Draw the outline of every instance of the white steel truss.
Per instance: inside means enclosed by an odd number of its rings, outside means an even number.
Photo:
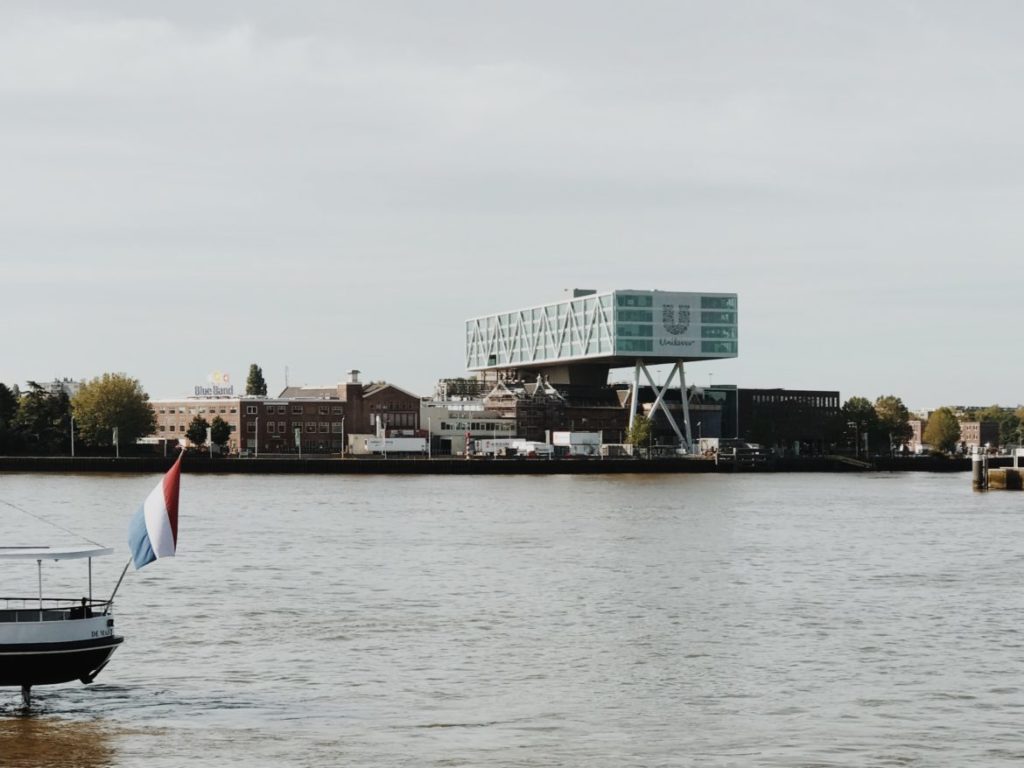
[[[692,452],[692,435],[688,399],[686,393],[685,371],[683,360],[674,363],[663,386],[658,387],[643,360],[638,359],[635,364],[633,381],[631,387],[629,428],[632,428],[637,414],[640,380],[640,374],[643,373],[655,394],[655,400],[651,407],[650,418],[660,409],[665,416],[680,442],[681,448],[687,453]],[[683,423],[682,431],[664,400],[664,396],[670,388],[674,378],[678,373]]]
[[[614,317],[613,292],[588,295],[541,306],[467,320],[467,369],[474,370],[498,367],[515,367],[532,364],[549,364],[567,360],[607,357],[614,354]]]

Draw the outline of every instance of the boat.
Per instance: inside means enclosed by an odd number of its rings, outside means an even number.
[[[36,561],[39,587],[38,595],[27,597],[0,597],[0,686],[20,686],[24,708],[31,707],[32,686],[64,683],[78,680],[85,684],[91,683],[106,665],[124,638],[116,634],[112,612],[113,600],[97,600],[92,597],[92,558],[112,554],[112,549],[95,547],[0,547],[0,561]],[[86,558],[88,565],[88,596],[59,598],[43,596],[43,562]]]

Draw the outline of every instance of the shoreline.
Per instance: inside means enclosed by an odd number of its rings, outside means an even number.
[[[930,457],[876,458],[871,465],[856,465],[839,456],[773,458],[756,465],[737,465],[698,458],[630,459],[537,459],[389,458],[300,458],[284,457],[260,458],[227,458],[185,457],[183,472],[199,474],[354,474],[447,475],[560,475],[593,474],[708,474],[810,472],[848,473],[855,472],[967,472],[971,470],[971,458],[950,459]],[[173,457],[18,457],[0,457],[0,472],[113,473],[164,473],[173,463]],[[1012,457],[990,458],[989,467],[1012,466]]]

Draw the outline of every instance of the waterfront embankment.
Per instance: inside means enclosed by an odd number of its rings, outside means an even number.
[[[219,474],[391,474],[414,475],[533,475],[652,474],[760,472],[847,472],[872,471],[899,472],[965,472],[970,470],[970,459],[937,457],[877,458],[869,462],[852,463],[841,457],[786,457],[770,458],[756,465],[734,465],[729,462],[693,458],[576,460],[572,459],[548,460],[525,459],[469,460],[458,458],[412,459],[390,458],[308,458],[286,457],[211,459],[199,456],[188,456],[185,462],[185,471],[192,473]],[[161,457],[0,457],[0,472],[158,473],[168,469],[174,459]],[[994,458],[989,462],[991,467],[1008,466],[1013,459]]]

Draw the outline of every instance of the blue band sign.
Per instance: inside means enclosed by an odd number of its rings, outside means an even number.
[[[234,388],[230,381],[230,375],[225,372],[216,371],[207,376],[208,385],[195,385],[194,390],[195,396],[202,397],[234,396]]]

